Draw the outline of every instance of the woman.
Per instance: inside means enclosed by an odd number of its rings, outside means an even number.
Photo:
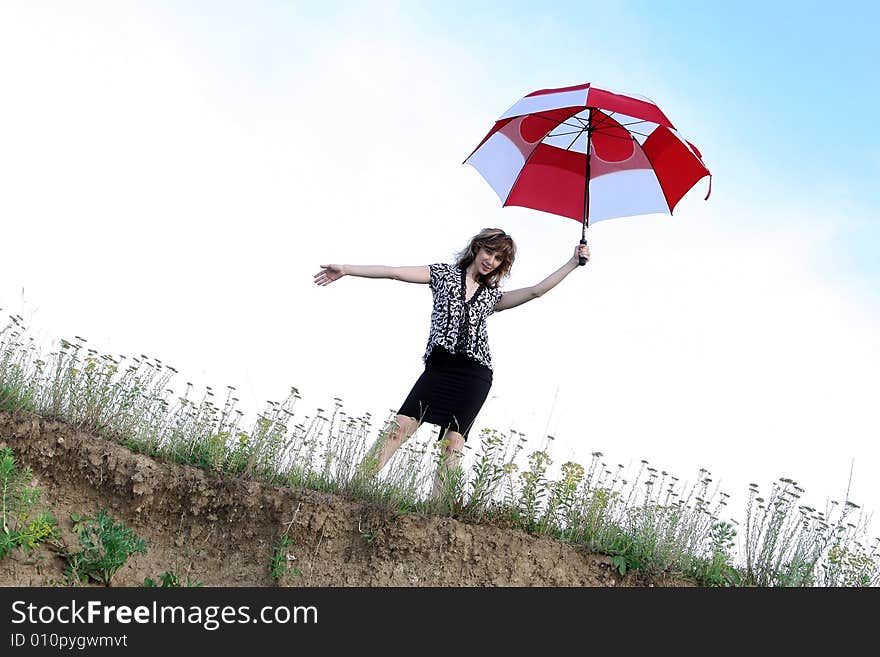
[[[486,318],[493,313],[521,305],[546,293],[578,267],[579,257],[589,258],[588,245],[579,245],[565,264],[537,285],[505,292],[499,289],[500,281],[509,275],[515,256],[514,240],[501,229],[487,228],[472,238],[466,249],[459,254],[455,265],[441,264],[412,267],[395,267],[327,264],[314,277],[315,283],[324,286],[347,275],[371,278],[388,278],[412,283],[429,284],[433,295],[433,306],[428,344],[424,355],[425,369],[396,414],[394,427],[386,439],[377,441],[365,461],[377,472],[382,469],[399,447],[425,422],[439,425],[443,431],[445,458],[441,459],[434,482],[433,497],[437,497],[447,479],[446,474],[458,467],[459,458],[471,427],[488,395],[492,382],[492,365],[486,329]]]

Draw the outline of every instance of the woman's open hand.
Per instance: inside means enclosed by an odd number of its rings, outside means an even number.
[[[325,265],[320,265],[322,269],[321,271],[314,275],[314,282],[318,285],[325,286],[337,280],[345,275],[343,265],[335,264],[329,264]]]

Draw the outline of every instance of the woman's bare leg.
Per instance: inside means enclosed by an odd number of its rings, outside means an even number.
[[[450,473],[454,473],[459,468],[460,458],[463,452],[465,441],[461,433],[448,430],[442,439],[442,445],[443,453],[436,472],[432,494],[433,499],[438,499],[448,482]]]
[[[368,452],[361,466],[366,466],[374,474],[381,471],[399,447],[410,437],[414,434],[421,424],[417,419],[403,415],[397,415],[387,436],[381,436]]]

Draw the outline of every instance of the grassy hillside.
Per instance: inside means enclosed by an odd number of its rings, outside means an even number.
[[[804,491],[792,480],[780,478],[766,495],[752,487],[742,523],[728,517],[726,494],[713,487],[710,473],[703,470],[689,488],[668,472],[658,472],[645,461],[629,481],[621,467],[610,469],[597,452],[589,464],[563,463],[556,479],[548,475],[553,458],[546,450],[523,454],[523,436],[483,430],[469,468],[452,473],[440,498],[428,499],[430,485],[441,451],[437,445],[405,445],[378,478],[359,466],[373,443],[384,438],[389,426],[371,436],[370,417],[349,418],[337,399],[330,413],[320,409],[311,416],[297,415],[298,391],[294,388],[282,403],[272,402],[252,421],[236,409],[235,389],[228,387],[220,407],[210,387],[197,397],[189,383],[179,393],[172,389],[177,371],[155,359],[114,357],[86,348],[84,339],[62,340],[58,349],[44,357],[27,337],[20,317],[13,317],[0,332],[0,411],[31,413],[42,419],[58,420],[89,435],[170,464],[195,467],[211,477],[336,495],[401,516],[450,518],[476,526],[508,528],[576,547],[586,553],[604,555],[620,577],[631,571],[654,577],[673,574],[714,586],[866,586],[880,583],[878,540],[869,543],[865,532],[867,517],[855,502],[831,503],[822,511],[799,503]]]

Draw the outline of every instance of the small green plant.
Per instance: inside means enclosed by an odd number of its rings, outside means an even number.
[[[628,569],[628,562],[625,556],[621,555],[618,555],[611,557],[611,565],[618,570],[621,576],[625,575]]]
[[[0,558],[7,556],[17,547],[26,551],[36,548],[38,544],[58,539],[57,524],[53,516],[47,511],[35,512],[35,508],[42,494],[41,489],[28,485],[33,475],[29,468],[18,468],[11,449],[7,447],[0,449]]]
[[[519,510],[523,528],[540,532],[546,530],[546,526],[539,521],[543,501],[547,494],[548,484],[546,473],[548,466],[553,463],[546,451],[535,451],[528,457],[530,468],[521,474],[522,486],[519,499]]]
[[[609,544],[608,551],[611,556],[611,563],[619,572],[622,577],[630,570],[640,569],[643,565],[638,545],[631,535],[619,529],[616,534]]]
[[[469,491],[468,500],[465,512],[475,518],[481,517],[489,508],[504,481],[507,466],[512,464],[513,455],[508,454],[503,437],[496,431],[484,428],[481,432],[481,451],[472,468],[473,476],[468,487]]]
[[[159,578],[158,582],[149,577],[145,578],[144,583],[144,587],[151,588],[168,588],[191,587],[200,587],[204,585],[198,580],[188,578],[182,584],[178,573],[173,571],[165,571]]]
[[[837,544],[829,552],[828,563],[824,566],[826,580],[832,585],[841,586],[864,587],[877,586],[880,582],[880,567],[875,560],[876,552],[869,554],[861,544],[847,547]]]
[[[300,569],[296,567],[292,563],[296,558],[288,548],[295,542],[286,532],[273,547],[273,555],[271,565],[271,576],[278,582],[291,580],[301,575]]]
[[[93,580],[109,587],[112,579],[125,564],[130,557],[136,554],[146,554],[147,550],[145,541],[139,538],[121,521],[116,521],[102,509],[95,518],[82,517],[75,513],[71,514],[71,519],[74,523],[74,532],[79,536],[80,551],[72,552],[65,550],[63,554],[68,562],[64,573],[70,582]]]
[[[742,578],[740,573],[733,563],[732,551],[735,543],[734,539],[737,533],[732,524],[725,522],[716,522],[711,528],[709,538],[709,559],[697,559],[691,569],[691,575],[703,586],[721,587],[738,586]]]
[[[379,533],[379,528],[372,529],[371,527],[363,528],[361,524],[361,520],[359,518],[358,525],[358,530],[361,536],[368,545],[372,545]]]

